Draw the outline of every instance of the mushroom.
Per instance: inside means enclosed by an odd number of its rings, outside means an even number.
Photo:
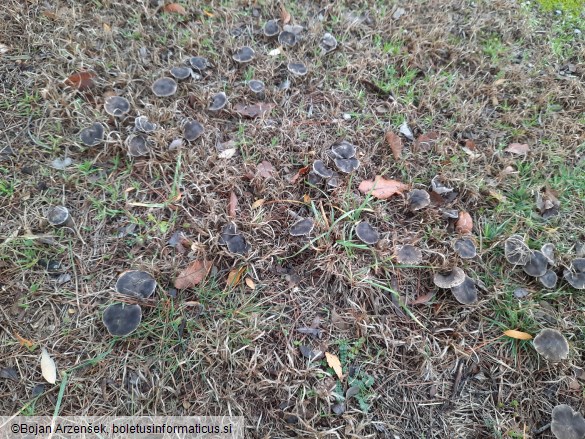
[[[439,175],[434,176],[431,181],[431,185],[433,192],[434,192],[440,195],[441,195],[452,192],[454,188],[450,188],[441,183],[440,178],[439,180]]]
[[[523,269],[525,273],[531,276],[536,277],[544,276],[547,271],[547,259],[543,253],[539,251],[531,251],[529,261],[524,265]]]
[[[555,257],[554,252],[555,248],[554,244],[550,243],[546,243],[541,247],[541,251],[547,260],[550,265],[555,265]]]
[[[140,116],[135,118],[134,123],[136,129],[144,133],[149,133],[153,132],[157,129],[157,125],[154,123],[149,121],[147,117],[145,116]]]
[[[153,83],[151,88],[154,94],[158,97],[166,97],[171,96],[175,94],[177,90],[177,83],[174,78],[167,77],[163,77],[158,79]]]
[[[224,226],[220,235],[219,242],[220,245],[226,245],[231,253],[240,254],[245,254],[249,250],[250,246],[246,242],[244,238],[241,234],[237,233],[237,229],[236,225],[232,223],[229,223]]]
[[[569,270],[564,270],[563,275],[564,279],[574,288],[580,290],[585,289],[585,272],[577,272],[575,273]]]
[[[172,76],[176,79],[178,80],[182,80],[186,79],[191,76],[193,72],[192,72],[191,68],[183,66],[174,66],[176,67],[172,67],[169,71]]]
[[[285,24],[283,27],[283,31],[292,33],[296,36],[299,36],[304,29],[304,27],[300,25],[295,25]]]
[[[572,261],[571,265],[571,269],[576,272],[583,273],[585,272],[585,258],[576,258]]]
[[[330,177],[327,181],[327,186],[332,189],[336,188],[340,186],[342,181],[339,175],[335,172],[334,172],[332,177]]]
[[[236,51],[232,57],[236,62],[241,63],[245,63],[249,62],[253,60],[255,56],[255,52],[251,47],[245,46],[240,48]]]
[[[210,111],[218,111],[224,108],[228,102],[226,94],[223,92],[219,92],[212,97],[212,102],[209,108]]]
[[[422,251],[418,248],[410,244],[406,244],[401,246],[398,250],[396,254],[396,258],[398,263],[402,264],[413,265],[419,264],[422,260]]]
[[[104,127],[100,122],[96,122],[92,124],[92,125],[81,130],[79,134],[80,140],[87,146],[95,146],[99,144],[103,141],[104,135]]]
[[[356,225],[355,230],[356,234],[360,240],[366,244],[372,245],[376,244],[379,240],[379,235],[378,231],[367,222],[361,221]]]
[[[156,281],[152,275],[144,271],[136,270],[129,270],[122,273],[118,278],[115,287],[117,293],[137,298],[148,299],[154,292],[157,285]]]
[[[459,211],[456,209],[439,209],[444,219],[458,219],[459,215]]]
[[[552,362],[558,362],[568,357],[569,353],[569,346],[567,341],[563,335],[559,331],[549,328],[545,328],[534,338],[533,343],[536,351],[546,359]]]
[[[318,185],[321,182],[322,178],[322,177],[313,171],[310,171],[307,176],[307,180],[306,181],[310,184],[314,185]]]
[[[538,277],[538,279],[545,288],[551,289],[555,287],[557,282],[557,275],[554,271],[550,270],[546,270],[548,271],[542,276]]]
[[[349,159],[341,158],[335,158],[334,161],[335,164],[340,171],[346,173],[350,173],[358,169],[359,165],[359,161],[355,158],[347,158]]]
[[[304,236],[310,234],[314,227],[314,223],[313,219],[309,218],[301,218],[290,226],[289,232],[291,236]]]
[[[71,227],[73,226],[73,222],[70,216],[69,212],[67,208],[63,206],[55,206],[50,208],[47,214],[47,220],[52,226],[57,227],[61,227],[66,226]]]
[[[433,281],[437,287],[446,289],[455,287],[459,286],[465,282],[466,277],[465,273],[461,268],[457,267],[453,267],[451,270],[443,272],[436,273],[434,276]]]
[[[183,136],[185,140],[189,141],[193,141],[199,137],[203,134],[204,130],[203,126],[196,120],[191,119],[187,119],[184,123],[183,128]]]
[[[317,175],[325,179],[330,178],[334,175],[334,171],[325,166],[324,162],[322,160],[318,160],[313,163],[313,172]]]
[[[265,95],[265,86],[264,82],[260,80],[253,79],[249,81],[248,82],[248,86],[251,91],[257,99],[264,99]]]
[[[336,49],[337,47],[337,41],[335,37],[331,34],[327,32],[323,36],[321,41],[320,46],[322,49],[324,54],[326,54]]]
[[[126,145],[128,150],[128,154],[132,157],[138,157],[148,155],[149,151],[149,148],[147,140],[143,135],[130,135],[126,140]]]
[[[277,85],[277,89],[280,90],[288,90],[290,87],[290,80],[287,78],[284,79],[284,80]]]
[[[287,64],[287,67],[288,71],[297,76],[303,76],[307,74],[308,70],[305,64],[301,62],[291,62]]]
[[[408,199],[409,205],[411,210],[416,211],[420,210],[430,205],[430,195],[427,191],[420,189],[415,189],[408,193]]]
[[[563,404],[554,407],[552,414],[552,420],[550,425],[551,431],[557,439],[583,439],[585,436],[585,420],[581,413],[573,410],[570,406]]]
[[[278,20],[276,19],[271,19],[266,22],[263,28],[263,32],[265,36],[270,37],[272,37],[278,35],[279,31]]]
[[[136,304],[131,305],[123,303],[117,303],[111,305],[106,308],[103,314],[103,323],[110,334],[116,336],[126,336],[133,332],[140,324],[142,316],[142,311],[140,306]]]
[[[476,248],[475,244],[472,239],[468,238],[458,238],[454,243],[453,248],[462,259],[472,259],[477,255]]]
[[[476,286],[475,281],[467,276],[465,276],[464,282],[460,285],[451,287],[451,291],[458,302],[462,304],[472,304],[476,302],[478,298]]]
[[[189,63],[193,69],[198,71],[201,72],[207,68],[209,64],[207,58],[199,56],[194,56],[189,59]]]
[[[505,241],[504,246],[505,257],[508,262],[515,265],[526,265],[529,261],[531,257],[531,252],[527,245],[525,244],[522,235],[512,235]]]
[[[297,38],[295,34],[291,32],[287,31],[284,31],[279,34],[278,38],[278,42],[283,46],[293,47],[297,42]]]
[[[125,98],[118,96],[110,96],[105,100],[104,104],[104,108],[107,114],[112,115],[110,116],[120,117],[128,113],[130,109],[130,105],[129,101]]]
[[[356,153],[356,146],[344,140],[332,145],[331,152],[334,158],[340,158],[347,159],[355,157]]]

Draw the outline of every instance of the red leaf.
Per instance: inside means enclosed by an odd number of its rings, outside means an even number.
[[[239,103],[234,106],[234,110],[240,115],[244,117],[254,118],[257,117],[263,117],[266,115],[270,114],[271,110],[276,106],[272,103],[257,103],[252,105],[248,105],[241,103]]]
[[[88,71],[77,72],[72,74],[64,81],[67,86],[75,87],[79,90],[84,90],[94,86],[95,84],[93,80],[96,76],[95,73]]]
[[[176,13],[182,15],[186,15],[187,13],[184,7],[181,5],[177,3],[172,3],[168,4],[163,7],[163,11],[169,13]]]
[[[290,183],[293,184],[297,183],[299,179],[303,177],[308,174],[311,168],[310,166],[306,166],[304,167],[299,169],[299,171],[290,179]]]
[[[266,161],[262,161],[257,167],[257,174],[262,177],[265,178],[270,178],[275,171],[274,167],[273,166],[270,162]]]
[[[399,160],[401,156],[402,148],[403,148],[402,139],[396,134],[390,131],[385,134],[385,139],[389,145],[395,160]]]
[[[361,182],[358,188],[363,194],[371,193],[372,196],[379,199],[387,199],[396,194],[401,195],[404,191],[408,189],[408,185],[402,183],[396,180],[389,180],[377,175],[375,180],[365,180]]]
[[[456,232],[463,234],[468,234],[472,232],[473,224],[472,217],[468,212],[464,211],[460,211],[458,219],[455,225]]]
[[[238,202],[238,201],[237,197],[233,191],[231,193],[230,191],[230,196],[227,208],[228,212],[228,216],[231,218],[235,218],[236,217],[236,213]]]
[[[196,260],[184,269],[178,276],[175,280],[174,284],[175,288],[179,289],[183,289],[190,288],[198,284],[203,281],[206,277],[212,266],[212,262],[207,260]]]

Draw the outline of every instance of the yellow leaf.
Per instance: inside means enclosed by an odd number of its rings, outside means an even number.
[[[335,372],[340,380],[343,380],[343,375],[342,370],[341,363],[339,359],[336,355],[326,352],[325,354],[327,363]]]
[[[503,334],[511,338],[522,340],[528,340],[533,339],[531,335],[527,333],[515,330],[506,330]]]
[[[56,380],[56,366],[54,361],[44,347],[41,354],[41,369],[42,375],[45,379],[45,380],[51,384],[55,384]]]
[[[208,11],[204,10],[203,11],[202,10],[203,14],[211,18],[212,17],[214,17],[214,14]]]
[[[231,270],[228,276],[228,278],[226,284],[227,287],[233,287],[237,285],[240,281],[243,274],[246,270],[245,266],[239,268]]]
[[[27,348],[32,348],[34,344],[32,341],[21,336],[16,332],[15,331],[14,335],[21,345]]]
[[[254,282],[250,277],[246,277],[245,280],[246,285],[250,288],[250,289],[255,290],[256,287]]]
[[[254,209],[255,209],[263,205],[265,201],[265,199],[258,199],[252,204],[251,208]]]
[[[309,195],[308,194],[304,194],[303,197],[303,201],[308,204],[309,203],[311,202],[311,199]]]

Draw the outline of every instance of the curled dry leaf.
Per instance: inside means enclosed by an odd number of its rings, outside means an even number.
[[[343,380],[343,375],[342,370],[341,363],[338,357],[335,355],[328,352],[325,352],[326,360],[328,365],[333,369],[340,380]]]
[[[463,234],[468,234],[472,232],[473,224],[472,217],[468,212],[464,211],[460,211],[457,222],[456,221],[455,228],[456,232]]]
[[[240,281],[243,274],[246,270],[246,266],[242,266],[242,267],[234,269],[232,269],[228,275],[227,281],[226,282],[226,286],[229,287],[233,287],[239,284]]]
[[[285,5],[281,5],[281,20],[283,24],[288,24],[291,20],[291,15],[284,6]]]
[[[186,15],[187,13],[184,7],[181,5],[177,3],[172,3],[168,4],[163,7],[163,11],[169,13],[174,13],[182,15]]]
[[[259,199],[252,203],[251,208],[254,209],[255,209],[263,205],[265,201],[265,199]]]
[[[396,180],[389,180],[377,175],[375,180],[365,180],[361,182],[358,188],[363,194],[367,194],[371,192],[372,196],[379,199],[387,199],[396,194],[401,195],[404,191],[408,190],[408,185],[407,185]]]
[[[49,354],[46,349],[43,348],[41,354],[41,369],[42,375],[45,380],[51,384],[55,384],[57,376],[56,365],[54,361]]]
[[[196,260],[184,269],[177,277],[174,283],[175,288],[182,289],[190,288],[198,284],[204,280],[212,267],[212,262],[207,260]]]
[[[34,345],[34,343],[30,340],[23,337],[18,333],[14,331],[14,335],[15,337],[21,345],[29,349],[33,347]]]
[[[275,104],[269,103],[260,102],[255,104],[249,105],[239,103],[234,106],[234,110],[241,116],[250,118],[263,117],[270,114],[271,110],[275,107]]]
[[[67,78],[65,80],[65,85],[77,88],[79,90],[84,90],[93,87],[95,84],[93,79],[96,77],[95,73],[88,71],[77,72],[72,74]]]
[[[526,155],[530,150],[529,144],[512,143],[503,151],[518,155]]]
[[[275,171],[275,170],[272,164],[264,159],[257,167],[257,174],[261,177],[266,178],[270,178]]]
[[[237,217],[236,216],[236,212],[238,203],[238,201],[237,197],[233,191],[231,191],[227,208],[228,213],[228,217],[233,218]]]
[[[506,330],[505,332],[504,330],[504,335],[508,336],[508,337],[520,340],[529,340],[533,338],[530,334],[523,332],[515,330]]]
[[[389,145],[395,160],[399,160],[401,156],[402,148],[403,148],[402,139],[396,134],[390,131],[385,134],[385,139]]]

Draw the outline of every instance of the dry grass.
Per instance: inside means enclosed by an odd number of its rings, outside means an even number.
[[[393,6],[380,1],[360,10],[348,4],[303,2],[287,5],[295,21],[306,27],[303,43],[275,58],[266,54],[276,45],[260,35],[261,24],[280,15],[278,6],[240,2],[213,2],[204,7],[188,4],[189,16],[168,15],[140,3],[103,0],[91,8],[76,2],[9,2],[0,25],[0,41],[11,50],[0,58],[0,121],[4,139],[15,152],[0,162],[0,322],[0,364],[18,369],[19,382],[0,381],[0,414],[53,414],[59,388],[46,385],[44,395],[32,399],[32,388],[41,382],[38,348],[28,351],[14,337],[15,332],[50,350],[61,371],[71,371],[61,407],[61,414],[122,415],[245,415],[249,437],[352,437],[457,438],[528,437],[550,421],[551,408],[561,402],[583,411],[583,382],[574,378],[573,366],[582,366],[585,299],[564,284],[549,292],[505,264],[500,243],[512,233],[524,233],[535,247],[554,241],[563,265],[569,262],[585,238],[583,38],[573,33],[568,18],[547,16],[508,1],[422,1],[408,6],[406,16],[392,20]],[[472,212],[480,255],[471,262],[458,261],[450,245],[455,235],[436,208],[412,214],[401,197],[385,201],[366,200],[357,190],[358,183],[379,173],[425,189],[436,174],[460,193],[452,207]],[[101,322],[101,311],[115,299],[112,288],[119,273],[130,268],[144,268],[156,277],[159,287],[154,300],[146,303],[143,324],[126,339],[111,339]],[[361,167],[331,193],[289,180],[300,168],[325,155],[332,143],[344,137],[358,145]],[[462,306],[443,290],[428,303],[409,307],[422,326],[405,314],[392,294],[373,283],[398,291],[403,302],[432,291],[432,272],[456,262],[487,286],[476,306]],[[122,143],[132,128],[131,119],[114,123],[102,110],[104,95],[111,91],[129,98],[134,112],[144,114],[161,126],[150,158],[130,160]],[[267,119],[241,119],[231,110],[214,114],[205,110],[213,92],[226,91],[232,104],[252,101],[244,83],[253,76],[268,84],[267,100],[278,105]],[[571,361],[554,366],[539,358],[529,343],[503,339],[501,330],[512,328],[534,333],[545,326],[561,329],[571,343]],[[174,98],[154,98],[149,85],[171,66],[195,54],[207,55],[214,65],[204,80],[182,82]],[[385,130],[396,129],[406,119],[416,134],[437,130],[441,138],[433,150],[420,151],[407,141],[402,161],[396,162],[383,139]],[[252,247],[246,257],[236,257],[217,243],[232,190],[238,198],[237,224]],[[205,284],[170,298],[166,292],[188,262],[205,256],[216,266]],[[535,211],[533,193],[548,184],[560,193],[561,215],[545,223]],[[178,151],[168,151],[168,142],[181,135],[180,122],[185,116],[197,118],[207,129],[203,137]],[[347,378],[340,384],[323,359],[311,363],[299,353],[299,344],[340,355]],[[43,220],[49,205],[66,204],[76,221],[77,233],[49,228]],[[110,134],[105,145],[85,149],[78,144],[77,132],[96,119],[105,123]],[[407,243],[420,245],[426,260],[420,268],[400,267],[391,259],[397,246]],[[376,248],[364,248],[355,238],[351,226],[361,217],[377,227],[383,238]],[[88,93],[63,86],[63,78],[85,67],[97,72],[97,86]],[[311,72],[283,92],[272,87],[286,77],[286,62],[304,59]],[[317,219],[312,241],[291,237],[286,231],[294,219],[290,212]],[[60,285],[36,263],[41,259],[60,261],[73,280]],[[243,265],[258,287],[225,287],[228,272]],[[235,67],[230,55],[241,45],[253,46],[259,55],[249,67]],[[343,416],[331,411],[354,378],[362,384],[360,395],[347,401]],[[325,30],[337,35],[342,47],[322,58],[316,45]],[[195,244],[183,254],[165,244],[180,229]],[[529,143],[531,154],[520,159],[501,152],[511,142]],[[239,153],[231,159],[218,159],[216,144],[235,140]],[[278,171],[272,180],[255,175],[256,165],[267,159]],[[61,172],[50,167],[52,159],[69,156],[75,164]],[[318,339],[296,330],[314,325],[323,331]],[[364,81],[383,87],[393,98],[377,95]],[[521,285],[531,294],[519,302],[512,293]],[[472,156],[461,149],[468,138],[477,144]],[[568,63],[578,66],[574,75],[561,75]],[[249,208],[259,197],[268,200],[260,209]],[[120,230],[134,223],[134,232],[120,237]],[[162,207],[140,207],[131,203],[166,204]],[[501,174],[510,165],[514,173]]]

